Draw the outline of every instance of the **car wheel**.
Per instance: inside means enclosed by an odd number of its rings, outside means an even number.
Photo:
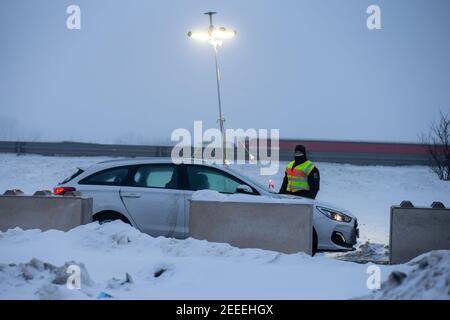
[[[317,253],[318,247],[318,238],[315,228],[313,228],[313,241],[312,252],[312,256],[313,256]]]
[[[112,221],[119,220],[123,221],[123,222],[131,225],[130,221],[127,218],[120,214],[115,212],[101,212],[96,214],[95,214],[93,218],[93,221],[98,221],[100,225],[101,224],[107,223]]]

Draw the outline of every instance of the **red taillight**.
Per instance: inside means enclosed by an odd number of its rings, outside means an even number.
[[[72,187],[56,187],[55,189],[54,187],[54,192],[52,192],[56,195],[63,195],[67,192],[74,191],[76,191],[76,189]]]

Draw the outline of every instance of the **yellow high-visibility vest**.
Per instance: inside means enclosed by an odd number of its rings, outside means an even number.
[[[295,160],[289,163],[286,169],[286,174],[288,181],[286,189],[289,192],[294,192],[302,190],[309,190],[310,188],[308,181],[308,176],[315,167],[310,160],[308,160],[294,167]]]

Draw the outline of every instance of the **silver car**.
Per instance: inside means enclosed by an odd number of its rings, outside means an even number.
[[[106,161],[93,165],[85,170],[81,169],[57,186],[54,190],[54,194],[61,195],[70,191],[79,191],[84,196],[93,198],[93,220],[102,223],[113,220],[121,220],[152,236],[162,236],[179,238],[183,239],[189,237],[189,207],[188,202],[195,191],[208,189],[227,194],[242,193],[257,196],[263,195],[279,199],[299,199],[294,196],[277,194],[272,190],[226,166],[203,164],[174,164],[171,160],[153,159],[128,159]],[[313,223],[314,229],[313,250],[345,251],[352,250],[358,236],[358,230],[357,219],[347,211],[319,201],[301,198],[313,204]]]

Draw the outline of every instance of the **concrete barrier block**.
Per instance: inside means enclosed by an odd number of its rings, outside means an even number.
[[[38,190],[40,191],[36,191],[33,195],[34,196],[51,196],[52,194],[53,193],[49,190]]]
[[[214,242],[228,243],[239,248],[257,248],[288,253],[304,252],[312,255],[312,219],[313,209],[311,204],[291,204],[243,202],[196,201],[191,199],[190,204],[189,224],[190,236],[194,238]]]
[[[66,231],[83,224],[90,223],[92,219],[93,202],[92,198],[47,196],[43,195],[35,196],[29,196],[23,195],[21,196],[8,195],[4,196],[0,196],[0,231],[5,231],[12,228],[19,227],[23,229],[40,229],[44,231],[51,229]]]
[[[450,249],[450,209],[442,208],[439,206],[431,208],[417,207],[410,207],[392,206],[390,216],[390,264],[404,263],[419,255],[433,250]]]
[[[22,190],[18,189],[12,189],[10,190],[6,190],[3,195],[14,196],[19,196],[24,195],[24,192]]]
[[[410,208],[414,207],[414,206],[411,201],[405,200],[400,203],[400,207],[405,208]]]
[[[434,201],[431,205],[431,208],[436,208],[445,209],[445,207],[443,203],[438,201]]]
[[[63,196],[64,197],[81,197],[81,192],[79,191],[67,191],[69,192],[65,192]]]

